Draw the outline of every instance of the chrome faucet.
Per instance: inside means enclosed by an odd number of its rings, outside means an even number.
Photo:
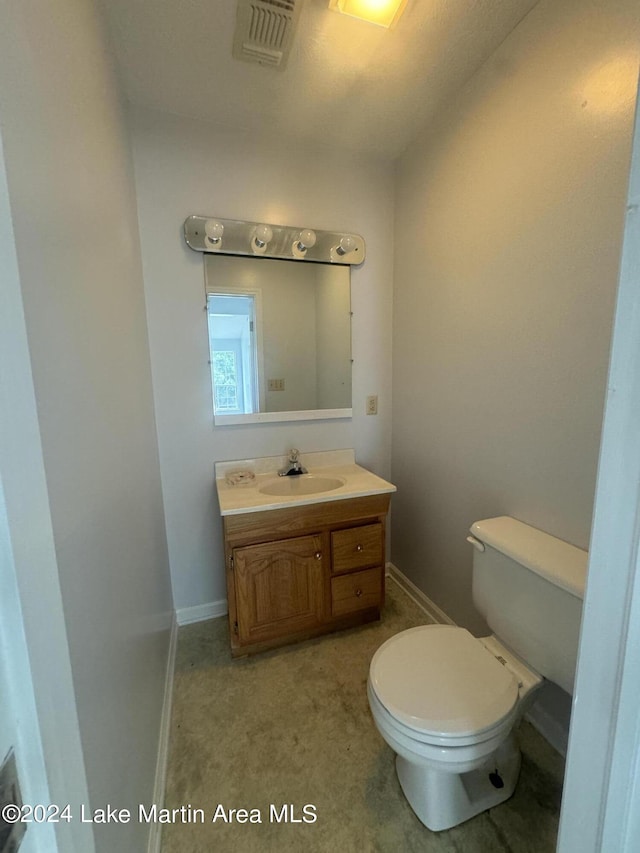
[[[290,450],[287,464],[278,473],[279,476],[292,476],[306,474],[308,470],[302,466],[299,461],[299,451],[294,448]]]

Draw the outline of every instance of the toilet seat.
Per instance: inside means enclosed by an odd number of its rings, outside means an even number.
[[[454,745],[487,738],[513,718],[518,700],[518,684],[514,675],[465,629],[447,625],[426,625],[406,630],[396,635],[382,645],[372,659],[369,676],[370,685],[380,703],[399,725],[408,729],[412,737],[419,741]]]

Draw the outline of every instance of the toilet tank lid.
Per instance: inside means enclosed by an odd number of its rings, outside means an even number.
[[[584,596],[587,568],[588,552],[508,516],[502,516],[475,522],[470,529],[473,535],[485,544],[497,550],[559,587],[581,600]]]

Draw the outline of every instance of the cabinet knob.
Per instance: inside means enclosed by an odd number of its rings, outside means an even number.
[[[360,544],[359,543],[356,547],[356,550],[357,552],[361,552],[363,550],[363,546]]]
[[[315,552],[314,556],[316,560],[320,560],[322,557],[322,552],[320,551],[316,551],[318,552]]]
[[[355,594],[357,598],[361,597],[362,593],[362,590],[359,588],[355,590]]]

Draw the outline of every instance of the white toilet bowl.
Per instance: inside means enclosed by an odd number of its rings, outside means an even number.
[[[473,546],[472,596],[475,607],[495,634],[478,640],[464,629],[448,625],[428,625],[403,631],[383,644],[373,657],[369,670],[368,695],[373,718],[382,736],[396,753],[396,769],[403,791],[419,819],[434,831],[450,828],[509,798],[518,779],[520,757],[512,732],[546,678],[571,693],[573,689],[588,553],[507,515],[473,523],[468,540]]]
[[[406,797],[417,816],[430,830],[439,831],[452,827],[505,800],[513,793],[519,773],[520,757],[512,732],[532,694],[543,680],[493,637],[478,640],[464,629],[446,625],[426,625],[400,632],[382,645],[371,660],[368,684],[368,696],[373,718],[381,735],[397,755],[396,766],[398,777]]]

